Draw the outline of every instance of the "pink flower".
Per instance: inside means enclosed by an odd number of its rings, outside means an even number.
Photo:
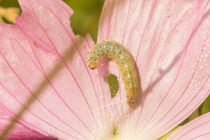
[[[193,0],[189,1],[181,0],[162,1],[152,0],[145,1],[135,0],[107,0],[104,5],[99,27],[98,42],[105,40],[114,40],[120,43],[128,49],[134,57],[141,79],[142,94],[141,95],[141,101],[136,109],[131,111],[127,105],[124,87],[117,67],[112,61],[108,64],[102,62],[100,67],[96,71],[91,71],[86,65],[86,59],[88,51],[95,44],[90,37],[84,38],[81,47],[77,46],[72,46],[79,37],[74,35],[69,26],[69,18],[74,12],[60,0],[18,0],[23,10],[21,17],[17,19],[17,25],[12,25],[0,24],[0,48],[0,102],[2,110],[0,121],[0,130],[3,129],[8,122],[8,117],[12,117],[22,106],[25,102],[37,88],[40,83],[59,61],[64,66],[52,80],[48,78],[48,85],[44,90],[40,97],[36,98],[36,102],[29,108],[21,119],[15,134],[10,136],[10,138],[31,138],[44,138],[50,136],[63,139],[99,140],[104,139],[113,139],[113,124],[118,132],[118,139],[134,140],[143,139],[147,140],[152,139],[157,139],[168,132],[175,127],[190,115],[205,99],[209,95],[210,89],[210,39],[209,12],[210,6],[208,0]],[[169,139],[196,139],[194,138],[206,139],[210,139],[210,112],[183,127],[173,134]],[[107,83],[104,79],[104,74],[108,71],[119,76],[120,89],[115,98],[111,99]],[[63,54],[68,48],[74,52],[70,61],[65,61]],[[22,135],[18,135],[19,131]]]

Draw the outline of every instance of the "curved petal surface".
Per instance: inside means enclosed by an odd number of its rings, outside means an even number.
[[[194,120],[190,121],[190,122],[183,126],[172,134],[172,135],[168,137],[168,140],[178,140],[176,139],[183,140],[205,140],[210,139],[210,112],[199,117]]]
[[[28,128],[22,124],[18,124],[20,123],[16,124],[15,129],[14,127],[12,131],[7,137],[7,139],[10,140],[19,140],[17,139],[26,140],[34,139],[45,140],[56,140],[56,138],[54,138],[47,136],[44,135],[32,130],[29,128]],[[0,133],[9,122],[11,118],[14,114],[11,112],[6,108],[2,105],[0,103]]]
[[[19,1],[23,11],[21,17],[17,19],[17,24],[13,26],[0,23],[1,41],[0,47],[1,47],[0,55],[1,59],[0,64],[1,69],[0,84],[1,97],[0,102],[3,104],[13,112],[17,113],[19,110],[28,99],[33,94],[43,88],[43,94],[38,97],[34,97],[36,101],[27,111],[22,118],[21,122],[29,122],[34,126],[26,124],[28,127],[40,132],[64,139],[86,139],[93,136],[92,128],[95,130],[98,126],[97,123],[102,123],[99,105],[101,104],[100,100],[102,100],[105,95],[100,92],[100,84],[97,83],[98,76],[96,72],[90,73],[86,65],[86,58],[88,50],[93,44],[93,40],[89,37],[80,40],[78,36],[75,36],[69,27],[69,18],[72,14],[72,11],[60,0],[47,1],[37,0],[32,0],[26,1],[23,0]],[[74,46],[73,44],[78,41],[79,39],[80,45]],[[44,82],[44,85],[49,85],[44,88],[39,84]],[[53,69],[56,64],[57,68]]]
[[[130,124],[132,129],[132,125],[136,126],[137,134],[144,137],[151,136],[146,139],[155,139],[161,136],[179,124],[193,112],[205,99],[209,95],[210,89],[210,33],[210,6],[209,1],[201,0],[186,1],[182,0],[175,1],[175,0],[168,1],[150,0],[146,1],[132,0],[106,0],[104,6],[99,27],[98,41],[107,40],[114,40],[124,45],[132,54],[135,60],[141,79],[141,83],[142,91],[139,106],[132,114],[132,120]]]

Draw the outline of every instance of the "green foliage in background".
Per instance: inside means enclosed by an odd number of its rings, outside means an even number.
[[[62,0],[71,7],[74,11],[74,13],[70,20],[71,20],[71,26],[75,34],[79,34],[84,36],[85,34],[89,33],[92,37],[95,42],[97,38],[98,23],[103,5],[104,1],[105,0]],[[0,6],[5,8],[12,7],[20,7],[18,1],[16,0],[3,0],[0,2]],[[11,24],[7,19],[4,19],[5,22]]]
[[[20,6],[17,0],[0,0],[0,7],[7,8],[11,7],[20,8]],[[4,20],[2,21],[8,24],[15,24],[6,18],[0,15],[0,19]]]
[[[107,76],[107,80],[110,90],[111,96],[112,98],[115,97],[119,89],[119,85],[118,81],[117,76],[113,75],[115,74],[108,73]]]
[[[84,34],[90,33],[90,34],[95,42],[97,38],[98,23],[103,5],[104,1],[105,0],[64,0],[74,11],[74,13],[70,20],[71,20],[71,27],[72,27],[75,34],[86,35]]]
[[[197,117],[202,115],[203,114],[210,112],[210,94],[207,99],[200,105],[198,109],[193,112],[188,118],[181,123],[181,125],[183,125],[196,118]]]
[[[20,7],[18,1],[16,0],[0,0],[1,2],[0,1],[0,6],[5,8],[12,7]]]

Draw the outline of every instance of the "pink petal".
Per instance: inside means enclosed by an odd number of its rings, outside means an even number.
[[[35,0],[22,1],[19,2],[23,8],[22,16],[18,20],[16,26],[11,26],[3,24],[0,24],[1,39],[0,68],[1,75],[0,80],[0,93],[1,97],[0,102],[6,106],[13,112],[17,112],[22,105],[37,87],[41,81],[57,62],[62,62],[65,66],[59,73],[53,81],[49,82],[49,86],[45,89],[43,94],[27,112],[23,117],[23,121],[29,122],[34,126],[25,124],[31,128],[42,133],[48,134],[58,138],[67,139],[86,139],[92,136],[92,130],[97,130],[97,123],[101,123],[101,117],[99,105],[103,103],[100,100],[109,95],[104,95],[101,91],[99,82],[94,83],[93,79],[98,82],[97,72],[90,73],[86,65],[86,60],[87,52],[94,42],[89,37],[83,40],[83,45],[79,48],[73,47],[74,54],[70,62],[64,63],[62,53],[72,45],[79,37],[73,35],[72,31],[69,28],[69,18],[72,13],[70,9],[62,2],[58,0],[50,1]]]
[[[210,139],[210,112],[199,117],[194,120],[193,120],[182,127],[172,134],[168,139],[171,140],[202,140],[206,140]]]
[[[110,0],[106,0],[100,22],[98,41],[107,40],[114,40],[119,42],[129,49],[136,61],[140,76],[141,76],[141,84],[143,92],[139,108],[133,113],[131,126],[136,125],[137,134],[143,137],[151,136],[149,138],[154,139],[159,137],[169,131],[180,123],[185,119],[203,102],[210,92],[210,49],[210,28],[209,24],[210,20],[209,16],[210,6],[209,1],[200,0],[188,1],[181,0],[164,2],[155,0],[143,1],[136,0],[132,1]],[[125,96],[123,92],[121,96]],[[120,86],[122,91],[123,86]]]
[[[49,137],[46,136],[30,129],[23,125],[18,123],[19,124],[16,124],[15,128],[13,128],[12,132],[8,135],[7,139],[10,140],[29,140],[33,139],[46,140],[56,140],[55,138]],[[4,128],[10,121],[10,119],[14,114],[7,109],[2,105],[0,103],[0,134],[1,132]]]
[[[0,30],[1,34],[0,55],[1,59],[0,64],[0,97],[0,102],[15,113],[36,88],[40,82],[53,67],[57,62],[61,61],[65,66],[53,80],[49,82],[49,86],[44,91],[42,95],[32,107],[27,112],[21,121],[26,126],[41,133],[63,139],[90,139],[97,135],[105,133],[111,130],[112,126],[115,121],[122,121],[122,126],[128,115],[124,88],[121,80],[120,93],[113,99],[111,99],[108,86],[103,77],[107,70],[108,71],[119,73],[118,68],[114,65],[107,69],[107,66],[102,63],[98,72],[94,70],[90,72],[86,65],[86,57],[90,47],[94,44],[90,37],[83,39],[84,42],[80,48],[76,47],[70,47],[79,37],[74,35],[69,27],[69,17],[73,12],[62,2],[58,0],[30,0],[26,1],[22,0],[20,1],[23,11],[22,16],[17,21],[17,26],[11,26],[0,24]],[[156,138],[164,134],[184,119],[203,101],[208,94],[209,90],[209,56],[208,37],[206,27],[208,27],[207,18],[203,16],[208,8],[204,8],[206,3],[200,5],[170,2],[171,7],[164,3],[157,5],[158,1],[151,6],[151,1],[147,2],[137,1],[113,1],[114,3],[107,1],[108,7],[108,11],[104,10],[106,15],[103,14],[101,21],[104,21],[104,25],[100,24],[99,40],[110,39],[122,42],[131,52],[136,59],[139,70],[142,80],[142,87],[147,95],[144,103],[129,118],[127,131],[125,133],[133,132],[148,138]],[[63,52],[71,48],[75,52],[70,62],[64,64]],[[184,51],[168,71],[163,72],[173,63],[173,58],[183,50]],[[147,21],[145,19],[152,8],[151,19]],[[122,12],[129,12],[126,17],[132,17],[127,20]],[[196,25],[203,19],[199,28],[195,30]],[[193,71],[188,61],[196,67]],[[188,15],[182,14],[191,8]],[[112,17],[108,16],[112,11],[115,16]],[[186,20],[179,22],[179,16]],[[204,55],[208,57],[204,57],[200,61],[196,61]],[[114,11],[109,9],[110,6],[115,7]],[[137,129],[134,130],[134,123],[137,124]],[[152,87],[151,92],[146,90]],[[120,4],[116,9],[115,4]],[[115,23],[120,23],[120,25],[115,26]],[[162,13],[170,13],[167,16]],[[166,84],[173,85],[167,87]],[[185,33],[186,37],[181,35]],[[157,79],[161,79],[155,84],[157,80]],[[142,5],[135,2],[143,3]],[[201,70],[199,66],[203,66]]]
[[[52,0],[54,1],[46,0],[45,1],[39,0],[30,0],[26,2],[25,0],[19,0],[19,2],[23,11],[21,17],[17,19],[17,26],[23,31],[26,36],[40,47],[46,50],[48,50],[54,52],[56,47],[59,51],[63,51],[70,45],[71,45],[69,41],[71,41],[75,37],[72,31],[69,26],[70,26],[69,19],[73,12],[69,7],[59,0]]]
[[[68,108],[73,109],[73,117],[77,116],[80,119],[90,121],[88,122],[82,121],[82,126],[89,127],[89,132],[92,128],[98,130],[98,124],[107,124],[106,119],[113,121],[116,115],[123,116],[127,110],[127,104],[123,105],[119,104],[119,98],[111,100],[109,89],[107,82],[105,82],[104,77],[101,72],[93,71],[90,72],[86,65],[86,61],[87,53],[93,45],[93,41],[88,37],[81,49],[75,49],[74,56],[72,59],[73,61],[67,64],[62,74],[60,74],[56,80],[52,85],[53,90],[57,90],[55,92],[61,96],[63,93],[63,99],[66,99],[65,104],[68,104]],[[17,24],[21,31],[41,48],[47,52],[54,54],[53,58],[49,57],[47,59],[45,52],[42,57],[38,56],[40,62],[44,70],[47,74],[48,69],[52,67],[52,60],[54,59],[58,60],[63,59],[61,56],[63,52],[72,44],[73,44],[78,37],[74,35],[72,31],[69,27],[69,17],[73,13],[64,5],[59,2],[55,1],[44,1],[40,0],[34,1],[27,1],[27,3],[23,0],[20,3],[24,10],[25,10],[20,18],[18,19]],[[80,128],[76,125],[78,122],[70,118],[74,123],[73,128],[82,132]],[[122,110],[115,110],[115,104],[117,104],[117,107],[122,108],[122,106],[125,106],[126,108]],[[71,99],[76,97],[75,101],[68,102],[67,97]],[[75,91],[69,95],[68,91]],[[78,103],[80,103],[79,107],[84,107],[78,109]],[[88,131],[84,130],[85,135]],[[101,66],[102,68],[106,68],[105,66]],[[43,15],[44,12],[47,15]]]

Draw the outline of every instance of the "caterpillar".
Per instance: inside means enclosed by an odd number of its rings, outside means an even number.
[[[128,50],[124,47],[118,43],[114,41],[103,41],[99,43],[98,43],[94,46],[91,49],[88,54],[87,60],[87,64],[90,69],[94,69],[97,68],[98,64],[102,57],[108,57],[112,59],[118,66],[122,75],[122,77],[126,91],[127,101],[128,106],[133,107],[135,107],[137,99],[138,85],[137,69],[136,69],[134,61],[132,56]]]

